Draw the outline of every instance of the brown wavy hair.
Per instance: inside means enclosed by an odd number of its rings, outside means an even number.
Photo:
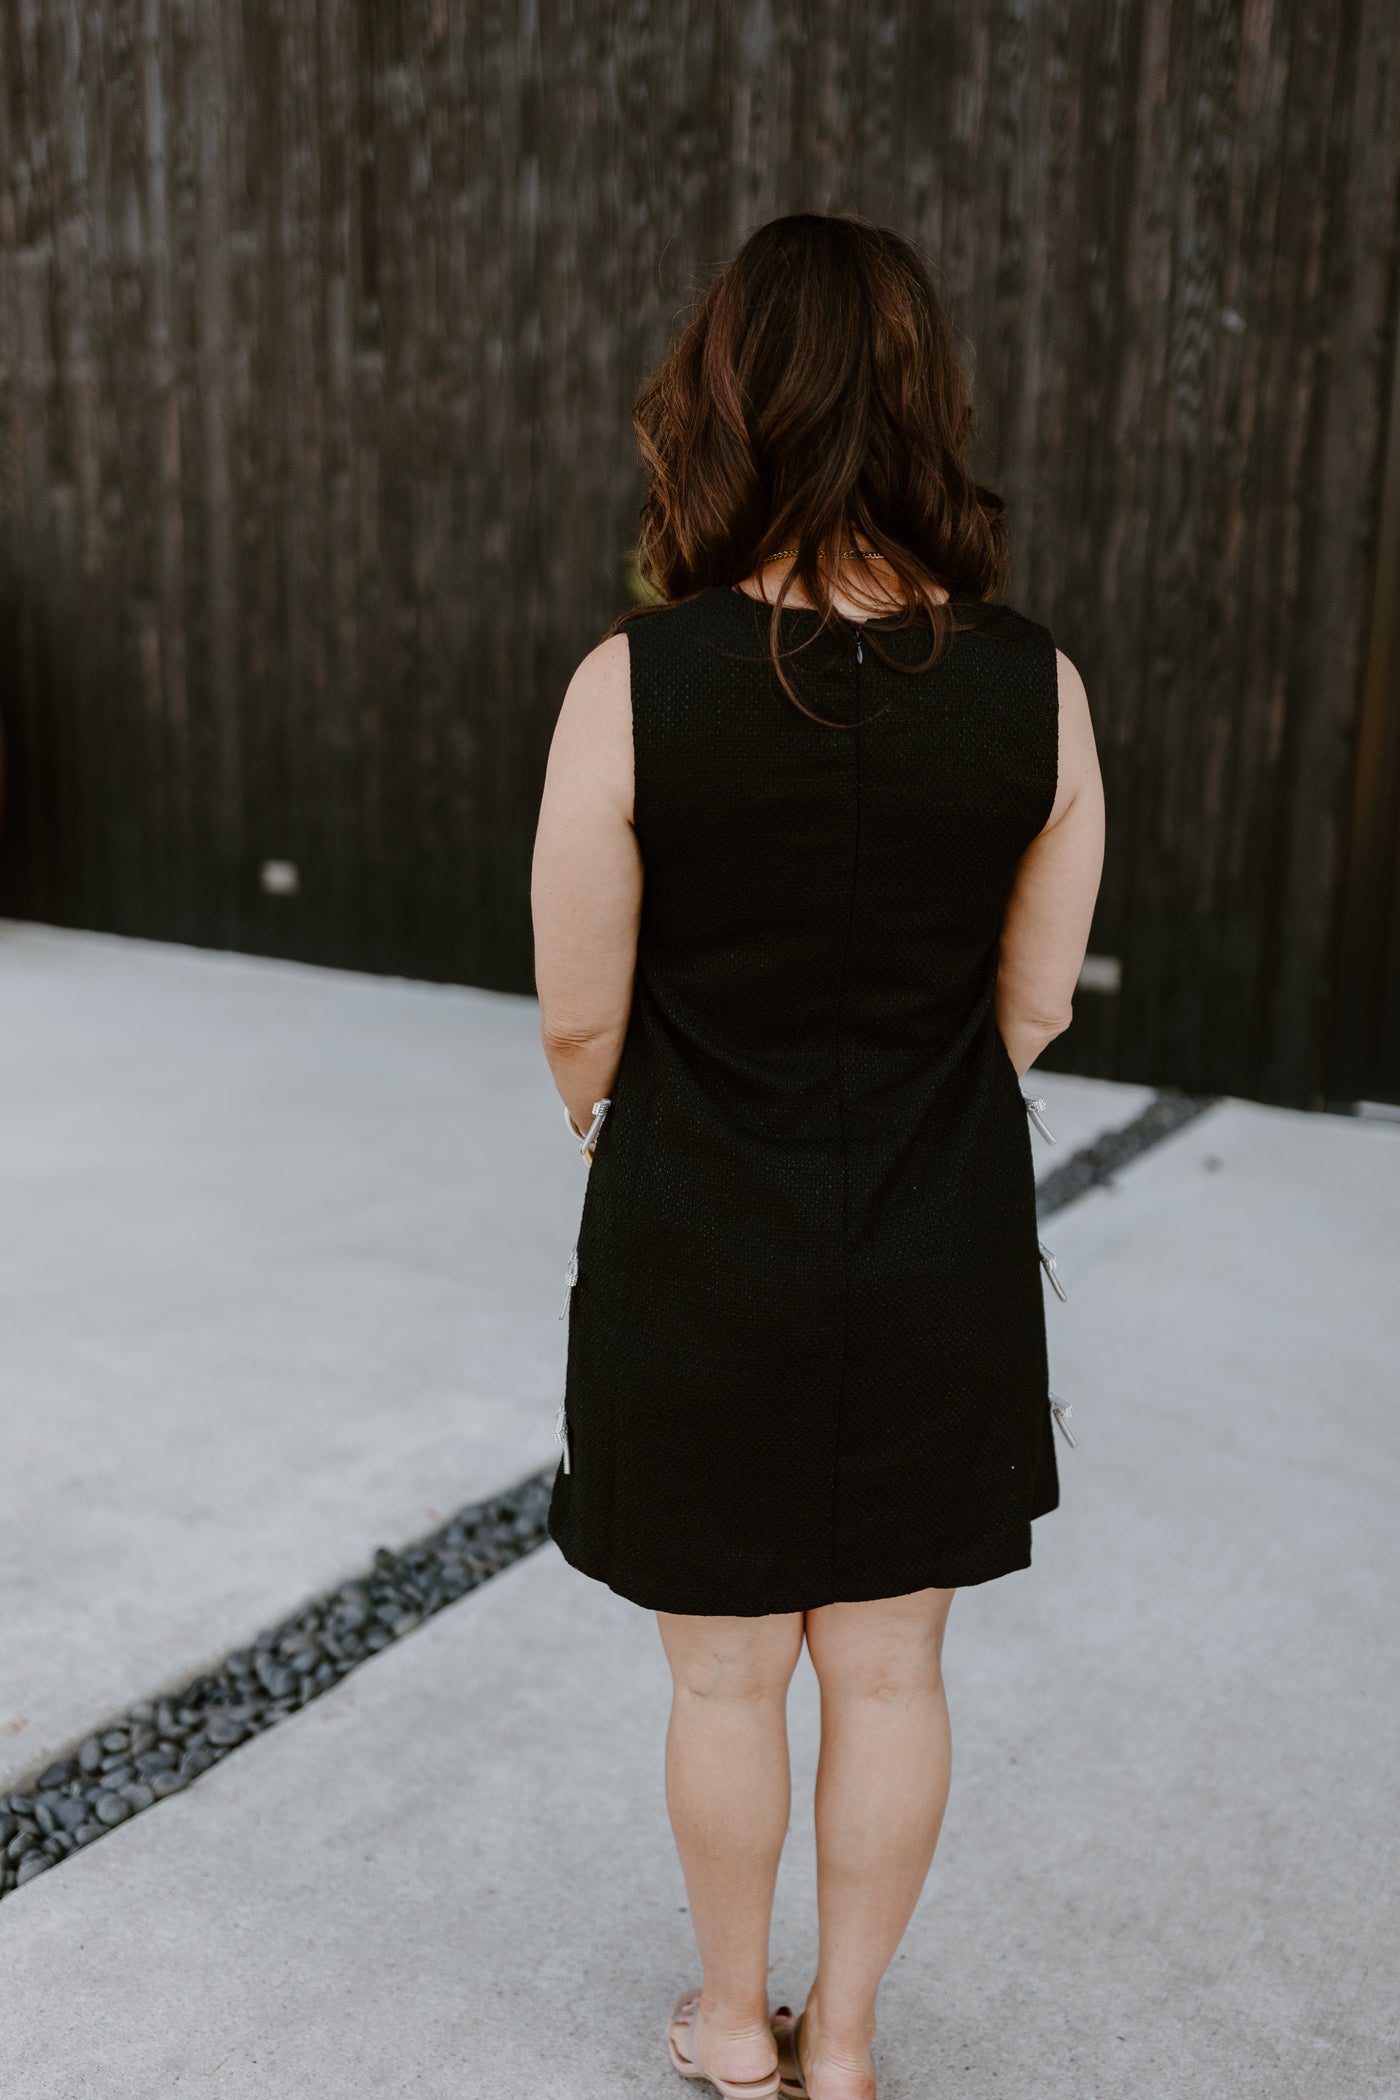
[[[636,553],[636,572],[654,600],[621,612],[609,631],[714,587],[738,584],[781,550],[797,551],[770,613],[769,647],[778,678],[791,699],[808,714],[782,667],[780,614],[795,575],[821,618],[818,633],[848,623],[831,600],[832,557],[859,539],[886,558],[879,566],[903,602],[889,627],[928,623],[931,648],[920,664],[897,663],[882,650],[875,630],[862,628],[872,648],[892,668],[920,673],[931,667],[957,625],[952,600],[993,601],[1005,587],[1008,551],[1003,502],[972,476],[966,453],[975,427],[972,396],[956,355],[954,331],[932,265],[910,239],[853,214],[798,213],[758,228],[698,295],[666,357],[637,397],[632,418],[649,478]]]

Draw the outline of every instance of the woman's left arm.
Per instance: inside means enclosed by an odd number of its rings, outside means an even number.
[[[611,1093],[631,1007],[643,878],[642,860],[633,825],[633,756],[629,646],[625,633],[606,639],[582,661],[569,684],[552,739],[534,848],[531,894],[542,1045],[557,1087],[580,1131],[590,1127],[593,1102]]]

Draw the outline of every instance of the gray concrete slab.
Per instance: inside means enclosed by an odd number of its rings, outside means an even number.
[[[1141,1113],[1155,1097],[1155,1088],[1084,1078],[1072,1074],[1040,1071],[1033,1067],[1021,1080],[1022,1092],[1046,1100],[1045,1116],[1056,1142],[1049,1145],[1039,1133],[1033,1134],[1032,1150],[1038,1179],[1042,1179],[1071,1157],[1075,1151],[1110,1129],[1120,1128]]]
[[[947,1644],[956,1769],[950,1815],[928,1890],[888,1980],[882,2008],[882,2100],[1122,2100],[1367,2100],[1400,2092],[1395,1992],[1400,1926],[1393,1866],[1400,1689],[1390,1662],[1400,1561],[1393,1258],[1400,1200],[1400,1131],[1226,1103],[1056,1218],[1054,1242],[1072,1297],[1050,1311],[1055,1384],[1073,1398],[1080,1449],[1063,1454],[1064,1506],[1037,1525],[1034,1568],[958,1598]],[[604,2100],[676,2090],[658,2039],[666,2006],[695,1968],[661,1792],[664,1669],[650,1618],[573,1572],[549,1548],[392,1647],[326,1698],[0,1905],[8,2049],[28,2100],[423,2095],[433,2100]],[[798,1805],[782,1880],[774,1942],[773,1996],[799,1993],[811,1966],[813,1686],[801,1672],[792,1703]]]
[[[0,926],[0,1333],[0,1788],[129,1700],[183,1678],[362,1563],[378,1542],[397,1544],[548,1459],[565,1344],[556,1312],[585,1179],[539,1049],[533,1000],[9,924]]]
[[[0,1792],[136,1699],[175,1686],[362,1565],[378,1543],[405,1544],[458,1507],[548,1462],[565,1345],[557,1310],[585,1179],[539,1048],[537,1004],[529,999],[0,922],[0,1457]],[[1146,1089],[1040,1078],[1059,1145],[1036,1150],[1046,1172],[1088,1135],[1137,1113]]]

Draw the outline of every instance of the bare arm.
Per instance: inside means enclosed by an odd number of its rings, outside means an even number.
[[[642,890],[642,862],[633,827],[633,761],[629,647],[625,634],[605,640],[580,664],[567,689],[551,745],[534,848],[531,895],[535,943],[535,978],[541,1006],[541,1042],[557,1086],[580,1130],[589,1128],[593,1102],[609,1093],[615,1078],[630,1011]]]
[[[1018,1075],[1023,1075],[1047,1044],[1067,1028],[1072,1017],[1072,996],[1085,955],[1102,872],[1105,822],[1103,790],[1087,697],[1077,669],[1057,651],[1059,694],[1059,780],[1048,822],[1021,858],[1001,932],[996,1001],[996,1022]]]

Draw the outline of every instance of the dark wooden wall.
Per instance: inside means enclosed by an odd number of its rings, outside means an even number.
[[[1050,623],[1089,684],[1108,786],[1111,846],[1092,950],[1122,960],[1119,991],[1085,992],[1050,1065],[1306,1103],[1324,1095],[1337,888],[1346,840],[1394,326],[1400,153],[1400,21],[1392,0],[879,1],[537,0],[0,0],[0,701],[10,756],[0,909],[20,916],[509,988],[529,989],[528,861],[547,740],[567,676],[619,605],[640,486],[627,412],[692,283],[759,221],[790,208],[856,208],[924,238],[943,264],[984,399],[982,470],[1012,501],[1016,602]],[[265,860],[297,864],[296,895],[263,892]]]

